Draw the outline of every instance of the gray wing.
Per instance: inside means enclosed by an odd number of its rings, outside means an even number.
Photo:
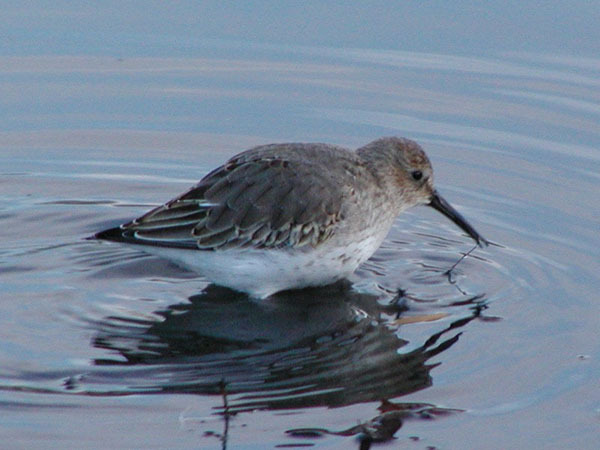
[[[328,177],[307,161],[290,159],[275,155],[253,159],[242,154],[210,173],[189,191],[133,221],[121,227],[123,233],[141,243],[178,247],[192,247],[209,250],[250,247],[254,248],[301,247],[309,244],[314,246],[328,239],[333,233],[336,225],[341,219],[341,209],[346,185],[337,177]]]

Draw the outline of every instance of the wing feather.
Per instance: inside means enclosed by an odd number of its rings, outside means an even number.
[[[349,188],[340,177],[330,177],[311,162],[311,158],[300,159],[291,152],[278,155],[274,148],[273,154],[266,157],[258,152],[239,155],[210,173],[195,186],[180,196],[121,227],[124,232],[150,244],[190,247],[190,243],[203,250],[218,250],[251,247],[255,248],[298,247],[317,244],[326,240],[334,233],[336,224],[342,219],[342,201]]]

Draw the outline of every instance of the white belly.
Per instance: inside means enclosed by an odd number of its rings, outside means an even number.
[[[346,277],[353,273],[360,263],[368,259],[379,246],[387,233],[386,229],[375,235],[359,236],[352,242],[344,246],[339,245],[334,238],[316,247],[306,246],[299,249],[238,249],[219,251],[185,250],[162,247],[144,247],[144,251],[166,258],[182,266],[195,271],[217,284],[248,293],[255,298],[265,298],[278,291],[305,287],[326,285]]]

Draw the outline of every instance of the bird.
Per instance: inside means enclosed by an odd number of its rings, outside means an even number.
[[[239,153],[209,173],[186,192],[127,223],[94,234],[96,239],[137,245],[147,253],[168,259],[185,268],[197,272],[216,284],[248,294],[251,298],[264,299],[281,291],[328,285],[348,277],[377,250],[384,240],[397,216],[408,208],[426,204],[449,218],[481,247],[489,243],[434,189],[432,164],[418,142],[403,137],[383,137],[353,151],[339,146],[320,143],[288,143],[261,145]]]

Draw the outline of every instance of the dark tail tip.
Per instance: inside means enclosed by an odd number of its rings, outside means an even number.
[[[115,227],[97,233],[87,239],[95,239],[113,241],[117,242],[121,242],[125,240],[124,238],[123,231],[120,227]]]

